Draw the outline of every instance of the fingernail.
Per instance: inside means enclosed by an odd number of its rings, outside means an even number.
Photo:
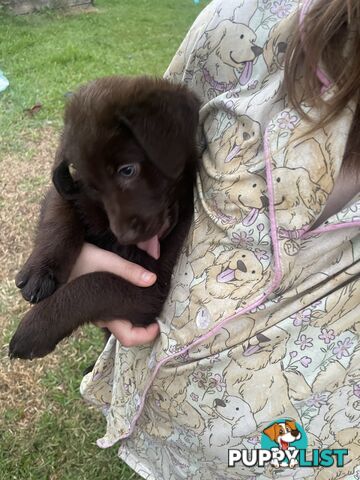
[[[142,280],[146,282],[147,283],[153,281],[155,279],[155,275],[152,273],[148,272],[144,272],[142,275]]]

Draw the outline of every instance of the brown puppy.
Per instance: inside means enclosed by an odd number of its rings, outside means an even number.
[[[72,97],[66,109],[64,128],[53,171],[53,188],[48,192],[42,210],[33,252],[16,278],[16,283],[25,298],[36,305],[25,315],[10,343],[9,355],[25,359],[44,356],[53,350],[59,341],[86,322],[126,318],[136,325],[145,325],[155,321],[161,310],[168,293],[172,271],[191,221],[193,209],[193,187],[197,158],[195,138],[198,119],[199,101],[186,88],[164,80],[149,78],[110,77],[97,80],[82,88]],[[152,287],[144,288],[135,286],[111,273],[97,272],[85,275],[66,283],[77,256],[85,240],[139,264],[157,274],[157,282]],[[153,252],[158,252],[159,242],[161,246],[158,261],[135,245],[140,243],[143,248]]]

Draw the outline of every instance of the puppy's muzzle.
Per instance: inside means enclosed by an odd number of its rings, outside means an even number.
[[[139,241],[139,237],[145,235],[147,228],[144,222],[137,216],[133,216],[126,219],[119,220],[111,218],[109,220],[111,230],[116,237],[120,244],[127,245],[136,243]]]

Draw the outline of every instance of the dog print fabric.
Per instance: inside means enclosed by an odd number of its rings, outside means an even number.
[[[104,448],[119,444],[119,456],[146,479],[167,480],[306,478],[324,480],[360,478],[360,346],[359,341],[360,321],[360,194],[316,229],[311,227],[323,210],[338,175],[353,114],[353,104],[349,104],[341,116],[325,127],[309,133],[309,126],[288,103],[283,86],[283,60],[289,38],[298,21],[300,3],[295,0],[228,0],[210,3],[195,22],[168,69],[165,77],[187,84],[201,99],[199,150],[202,160],[196,183],[194,221],[173,275],[171,291],[160,318],[161,335],[153,345],[123,348],[112,336],[91,373],[82,380],[81,391],[85,398],[103,410],[107,421],[106,434],[97,443]],[[250,449],[259,448],[261,431],[278,418],[290,418],[301,424],[307,434],[310,448],[349,448],[344,468],[306,468],[282,469],[239,466],[227,469],[228,448]],[[303,109],[315,120],[320,113],[304,103]],[[334,92],[331,86],[322,94],[330,99]]]

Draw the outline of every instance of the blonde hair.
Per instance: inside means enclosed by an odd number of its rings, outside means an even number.
[[[303,18],[297,17],[298,26],[288,46],[285,59],[285,87],[288,93],[290,102],[302,116],[307,117],[300,104],[303,94],[309,103],[322,108],[323,115],[315,127],[325,126],[329,122],[338,116],[350,100],[354,99],[358,102],[349,136],[344,161],[344,167],[351,166],[360,171],[360,133],[358,129],[360,125],[360,108],[359,104],[360,80],[360,0],[314,0]],[[319,78],[318,68],[322,65],[337,89],[335,94],[330,101],[325,102],[321,96],[323,85]],[[300,72],[303,79],[303,90],[300,94],[297,84]]]

